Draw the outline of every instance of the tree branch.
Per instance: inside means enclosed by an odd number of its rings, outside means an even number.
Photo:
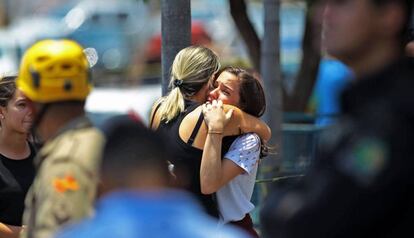
[[[247,9],[245,0],[229,0],[230,10],[233,19],[239,32],[241,35],[247,47],[249,56],[253,64],[254,68],[258,71],[260,71],[260,51],[261,43],[259,38],[247,14]]]

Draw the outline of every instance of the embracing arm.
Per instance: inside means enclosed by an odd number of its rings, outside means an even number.
[[[204,147],[203,152],[200,170],[200,180],[201,192],[204,194],[210,194],[215,192],[239,174],[243,173],[244,170],[231,161],[226,159],[222,161],[221,158],[221,152],[223,132],[225,126],[232,116],[232,110],[225,114],[223,110],[220,108],[221,104],[217,105],[216,101],[211,105],[204,105],[203,108],[204,118],[208,127],[208,131]]]
[[[262,140],[266,142],[270,139],[271,135],[271,131],[268,125],[260,119],[242,111],[242,110],[234,106],[228,105],[223,105],[225,113],[226,112],[233,109],[233,115],[226,127],[224,134],[229,135],[233,134],[236,126],[240,133],[254,132],[259,135]]]
[[[223,132],[223,136],[228,136],[239,135],[245,133],[251,132],[256,133],[265,143],[269,140],[271,136],[271,131],[269,127],[264,122],[257,118],[242,111],[238,108],[233,106],[227,105],[223,105],[223,108],[226,113],[232,111],[232,115],[228,122],[224,127]],[[191,112],[186,116],[184,118],[180,125],[179,132],[180,136],[183,141],[188,141],[193,130],[196,124],[203,109],[203,105],[200,105],[199,107]],[[205,121],[201,126],[195,139],[193,146],[199,149],[203,149],[207,138],[207,125]]]
[[[3,238],[18,238],[21,230],[24,228],[20,226],[7,225],[9,224],[1,223],[0,221],[0,237]]]
[[[203,152],[201,165],[200,170],[200,180],[201,192],[204,194],[209,194],[214,193],[238,175],[243,173],[245,171],[230,160],[227,159],[221,160],[221,156],[222,134],[213,134],[209,133],[207,136],[205,146]]]

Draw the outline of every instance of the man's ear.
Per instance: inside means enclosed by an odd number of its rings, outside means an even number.
[[[393,37],[397,36],[403,31],[405,18],[406,18],[404,9],[401,5],[393,2],[391,2],[386,4],[382,7],[381,13],[379,13],[383,16],[379,18],[380,24],[383,26],[382,33],[388,35],[389,37]]]

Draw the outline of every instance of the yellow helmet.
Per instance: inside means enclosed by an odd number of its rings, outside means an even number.
[[[18,77],[16,81],[17,86],[27,97],[33,101],[43,103],[62,101],[79,100],[84,101],[92,88],[90,79],[89,64],[81,46],[76,42],[69,40],[43,40],[36,43],[27,50],[24,55],[21,64]]]

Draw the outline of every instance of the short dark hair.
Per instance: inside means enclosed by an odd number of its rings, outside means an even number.
[[[239,102],[241,110],[254,116],[259,117],[263,115],[266,109],[266,102],[264,90],[262,85],[260,81],[250,73],[243,69],[236,67],[231,66],[227,66],[220,71],[218,75],[223,72],[227,72],[232,74],[236,76],[240,81],[240,100]]]
[[[114,175],[121,181],[124,177],[129,175],[138,169],[150,169],[162,177],[168,179],[169,175],[167,163],[166,148],[164,141],[160,134],[149,129],[143,125],[131,119],[128,115],[123,116],[117,116],[107,120],[103,126],[103,130],[106,137],[106,142],[104,147],[101,167],[101,171],[105,174]]]

